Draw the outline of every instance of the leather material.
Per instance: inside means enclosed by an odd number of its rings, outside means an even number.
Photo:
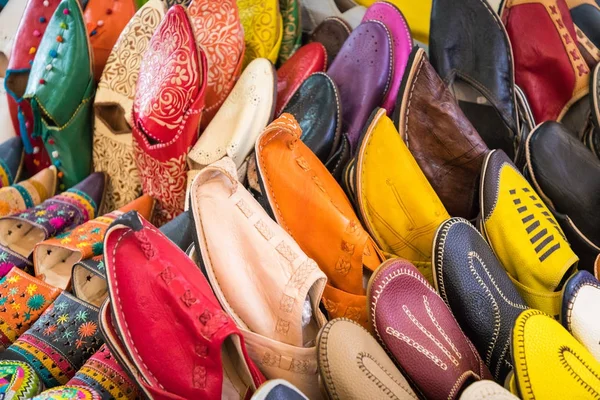
[[[325,47],[319,43],[309,43],[301,48],[285,63],[277,70],[277,101],[275,111],[275,116],[281,114],[284,108],[305,80],[313,73],[325,71],[327,64],[327,55]]]
[[[411,29],[412,34],[416,40],[426,45],[429,43],[430,29],[430,16],[432,12],[432,0],[424,0],[416,2],[412,0],[385,0],[388,2],[393,4],[402,11],[406,18]],[[357,0],[357,3],[367,7],[379,0]]]
[[[23,99],[34,59],[50,20],[61,0],[48,0],[48,6],[44,6],[44,0],[32,0],[26,2],[27,6],[23,14],[15,39],[12,52],[10,56],[4,83],[8,98],[10,114],[15,131],[22,137],[24,142],[31,144],[25,146],[25,163],[27,171],[32,175],[51,165],[51,161],[42,141],[41,137],[33,137],[34,122],[31,107],[28,102]]]
[[[276,379],[274,380],[270,380],[264,383],[254,394],[250,400],[305,400],[309,399],[292,384],[282,379]]]
[[[455,399],[470,382],[482,379],[491,379],[490,373],[472,344],[462,331],[448,307],[413,265],[407,261],[399,259],[392,259],[383,263],[372,276],[369,282],[368,301],[371,308],[370,321],[378,339],[393,357],[396,363],[413,383],[415,388],[420,395],[429,399]]]
[[[470,93],[461,94],[458,87],[455,91],[462,109],[490,149],[501,148],[513,160],[519,140],[519,123],[516,106],[514,66],[510,41],[500,18],[485,0],[469,0],[458,3],[447,0],[433,0],[432,25],[429,53],[433,67],[448,85],[467,86]],[[464,106],[460,100],[467,102]],[[483,106],[477,106],[483,101]]]
[[[207,61],[204,51],[197,47],[191,26],[185,10],[182,6],[176,5],[170,8],[154,33],[141,63],[133,106],[133,143],[135,160],[141,176],[143,192],[157,199],[157,208],[153,221],[158,227],[169,221],[182,212],[184,207],[187,171],[186,162],[187,154],[198,138],[198,126],[201,119],[207,83]],[[165,99],[179,99],[173,104]],[[181,80],[180,73],[185,73],[187,78]],[[172,38],[178,39],[172,43]]]
[[[280,65],[286,62],[302,45],[302,34],[301,15],[300,2],[297,0],[279,0],[279,5],[282,16],[283,28],[283,36],[278,58],[278,64]]]
[[[194,263],[180,250],[154,227],[135,213],[129,213],[117,220],[106,234],[105,243],[106,264],[110,299],[101,312],[101,326],[110,349],[141,388],[143,395],[157,400],[168,399],[219,398],[223,395],[242,399],[265,380],[247,355],[243,337],[233,321],[222,311],[207,281]],[[170,334],[177,335],[179,351],[173,352],[170,344],[163,339]],[[228,375],[239,385],[233,389],[232,382],[223,383]],[[170,369],[163,368],[168,362]]]
[[[361,22],[366,11],[365,7],[357,5],[354,0],[301,0],[302,20],[302,28],[304,32],[311,32],[320,24],[329,17],[339,18],[349,24],[351,28],[356,28]]]
[[[219,109],[233,88],[242,71],[242,64],[245,50],[244,33],[235,0],[192,0],[187,9],[187,13],[192,27],[198,49],[202,48],[207,58],[207,81],[205,97],[205,106],[202,116],[201,131],[207,126]]]
[[[263,131],[256,143],[257,165],[262,187],[276,221],[290,234],[308,256],[317,262],[329,280],[323,295],[323,302],[330,319],[344,316],[366,326],[367,318],[365,291],[363,284],[363,272],[372,271],[382,262],[383,256],[371,238],[361,225],[347,197],[326,168],[305,144],[300,140],[301,134],[300,127],[291,115],[284,114]],[[302,214],[297,211],[301,204],[303,209]],[[315,231],[314,226],[321,226]]]
[[[67,384],[69,386],[75,386],[84,388],[99,394],[101,400],[121,399],[126,400],[133,400],[139,398],[140,394],[135,384],[110,352],[106,345],[102,345],[98,351],[92,356],[87,361],[83,366]]]
[[[194,227],[191,212],[187,210],[160,228],[160,231],[183,251],[187,250],[193,242],[194,232]]]
[[[341,49],[346,40],[350,35],[352,28],[342,18],[336,17],[327,17],[310,33],[309,42],[319,42],[324,46],[327,52],[327,69],[329,67]]]
[[[33,399],[40,400],[54,400],[69,399],[92,400],[101,400],[100,395],[95,391],[80,387],[76,386],[58,386],[58,387],[44,391]]]
[[[100,304],[105,300],[108,295],[108,291],[106,279],[106,270],[102,255],[80,261],[73,266],[71,273],[71,278],[72,284],[71,291],[76,297],[86,302],[93,304]]]
[[[39,205],[29,209],[22,213],[0,218],[0,257],[4,258],[4,263],[0,264],[0,276],[4,276],[13,266],[24,269],[32,273],[32,255],[35,245],[40,242],[69,230],[87,221],[96,217],[98,208],[102,201],[105,178],[101,173],[94,173],[74,187],[43,202]]]
[[[484,163],[481,181],[481,231],[523,298],[530,307],[539,309],[553,316],[558,316],[560,307],[561,290],[566,280],[575,270],[578,259],[571,249],[560,227],[548,209],[536,194],[534,190],[501,150],[494,150],[488,154]]]
[[[112,50],[122,31],[136,12],[134,0],[90,0],[85,8],[84,17],[93,55],[93,73],[95,81],[99,81],[107,61]]]
[[[3,380],[3,392],[4,390],[6,400],[25,400],[30,399],[39,394],[43,387],[35,371],[26,362],[12,361],[0,361],[0,375]]]
[[[463,392],[460,397],[460,400],[518,400],[518,398],[509,391],[495,382],[486,380],[480,380],[482,381],[475,382],[469,385]]]
[[[27,3],[26,1],[16,1],[6,5],[5,7],[0,10],[0,56],[4,58],[4,61],[8,61],[11,55],[15,39],[19,26],[20,21],[24,13]]]
[[[225,156],[231,157],[239,168],[253,149],[257,137],[273,118],[276,100],[276,74],[273,66],[267,59],[261,58],[253,61],[247,66],[234,88],[211,123],[205,130],[189,153],[188,162],[191,170],[198,170],[217,161]]]
[[[235,165],[230,159],[225,158],[204,169],[194,180],[190,189],[190,208],[195,222],[196,246],[202,256],[202,264],[216,297],[225,311],[230,315],[244,336],[249,354],[267,379],[285,379],[296,386],[311,399],[321,398],[318,385],[317,354],[314,344],[318,330],[327,322],[318,307],[327,279],[314,261],[306,256],[286,231],[268,216],[262,207],[237,180]],[[240,284],[244,285],[244,291],[239,291]],[[292,360],[291,365],[286,360]]]
[[[35,323],[1,354],[0,358],[7,360],[23,360],[29,363],[35,370],[46,388],[50,388],[60,385],[64,385],[102,345],[103,341],[98,328],[98,308],[82,301],[64,291],[58,296],[53,304],[49,306]]]
[[[392,121],[387,117],[385,109],[381,108],[374,111],[361,136],[357,153],[346,171],[350,198],[353,199],[362,222],[379,247],[389,256],[402,258],[408,260],[416,266],[429,282],[433,283],[431,259],[432,245],[436,229],[442,222],[450,217],[440,200],[422,172],[396,130]]]
[[[418,398],[403,375],[396,367],[385,351],[366,330],[355,322],[344,318],[340,318],[329,322],[320,332],[318,341],[319,363],[319,369],[324,390],[331,400],[338,400],[342,399],[355,400],[368,398],[375,399],[391,398],[405,400]]]
[[[0,217],[20,213],[30,208],[38,205],[49,198],[55,195],[57,183],[56,168],[52,166],[41,171],[32,177],[11,186],[0,188]]]
[[[247,67],[251,61],[257,58],[266,58],[274,64],[277,60],[283,37],[283,23],[282,16],[279,9],[279,0],[236,0],[239,9],[241,22],[243,27],[246,49],[243,61],[243,70]]]
[[[521,398],[529,400],[543,398],[588,398],[597,394],[600,386],[600,363],[557,322],[539,310],[529,310],[523,312],[517,321],[513,331],[512,355],[514,360],[519,360],[515,365],[515,372],[511,386],[511,390],[516,389]]]
[[[590,273],[586,271],[579,271],[566,283],[562,302],[561,317],[561,324],[594,356],[597,361],[600,361],[600,345],[597,339],[600,335],[600,325],[595,315],[595,306],[600,299],[600,282]]]
[[[513,362],[510,358],[509,351],[512,331],[515,321],[521,312],[528,308],[502,266],[487,243],[477,230],[467,221],[461,218],[451,218],[443,223],[437,231],[433,247],[434,259],[433,263],[435,286],[441,296],[455,316],[459,324],[476,348],[491,372],[496,382],[503,383],[512,369]]]
[[[342,182],[342,177],[345,169],[348,163],[352,157],[351,148],[350,142],[346,134],[342,134],[339,146],[334,150],[334,154],[328,159],[325,165],[337,182]]]
[[[590,80],[590,96],[589,96],[591,112],[591,120],[594,126],[586,132],[584,134],[581,138],[582,142],[591,150],[596,157],[600,158],[600,96],[600,63],[596,65],[593,71],[592,77]]]
[[[595,156],[561,124],[554,122],[545,122],[534,130],[526,140],[527,166],[528,176],[536,190],[561,226],[574,251],[580,259],[579,268],[583,268],[591,272],[596,258],[600,252],[600,233],[597,228],[600,223],[600,183],[596,178],[600,173],[600,160]],[[587,171],[584,175],[580,171]]]
[[[408,63],[394,115],[394,122],[400,134],[450,215],[470,219],[474,218],[478,212],[477,195],[478,181],[484,156],[489,150],[477,132],[459,108],[454,97],[429,63],[423,49],[415,48]]]
[[[20,181],[23,170],[23,145],[21,139],[17,137],[14,137],[0,144],[0,188],[10,186]]]
[[[503,7],[502,18],[512,45],[515,65],[515,81],[523,90],[529,100],[535,119],[539,123],[549,120],[560,120],[575,102],[588,94],[588,86],[590,71],[577,47],[577,38],[569,10],[564,0],[506,0]],[[536,20],[537,24],[531,24],[532,19]]]
[[[91,171],[92,132],[91,127],[91,106],[95,90],[95,84],[92,72],[92,55],[81,7],[77,0],[63,0],[48,23],[48,27],[36,53],[24,97],[30,104],[33,112],[33,135],[41,137],[52,162],[60,172],[59,179],[68,188],[82,181]]]
[[[577,37],[578,48],[588,64],[592,69],[600,60],[600,31],[597,27],[600,22],[600,6],[593,0],[566,0],[566,3],[569,8]]]
[[[106,173],[109,177],[105,205],[99,212],[104,214],[124,206],[138,197],[142,192],[141,177],[134,158],[132,138],[132,128],[133,124],[131,113],[142,58],[154,32],[164,15],[164,5],[158,0],[149,0],[132,18],[123,30],[106,62],[104,70],[99,82],[94,102],[93,171]]]
[[[393,42],[393,72],[387,93],[381,105],[391,115],[395,106],[398,93],[411,51],[413,46],[413,42],[410,29],[406,20],[400,9],[390,2],[384,1],[377,1],[367,9],[363,21],[373,20],[377,20],[385,24],[391,35]]]
[[[71,285],[71,272],[74,265],[84,259],[90,258],[103,254],[103,241],[105,233],[112,222],[124,213],[134,210],[138,212],[145,218],[151,219],[154,201],[149,195],[145,195],[120,209],[86,222],[76,227],[37,244],[34,249],[33,254],[34,268],[36,277],[55,287],[65,290],[69,289]]]
[[[331,78],[324,73],[313,73],[303,82],[282,111],[293,115],[297,121],[302,131],[301,139],[324,164],[339,145],[341,138],[341,104],[337,87]]]
[[[342,104],[342,128],[344,133],[348,135],[352,151],[355,152],[360,134],[373,109],[381,105],[390,89],[390,83],[394,72],[393,41],[389,31],[384,24],[378,21],[368,21],[360,24],[351,34],[344,44],[338,55],[327,70],[327,74],[331,77],[338,87]]]
[[[53,287],[15,267],[11,269],[3,278],[0,278],[0,348],[3,350],[14,342],[17,338],[31,327],[31,326],[52,303],[62,291],[60,289]]]

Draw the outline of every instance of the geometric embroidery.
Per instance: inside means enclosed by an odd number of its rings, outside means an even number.
[[[290,296],[284,295],[280,301],[280,310],[286,313],[290,313],[292,311],[295,300],[295,298]]]
[[[519,189],[512,189],[508,191],[512,196],[514,205],[521,218],[523,224],[540,262],[546,260],[551,254],[560,249],[560,242],[557,241],[554,235],[545,228],[539,229],[542,226],[540,221],[547,220],[556,228],[556,232],[562,236],[562,234],[557,224],[547,211],[541,211],[545,208],[538,196],[526,187]],[[531,209],[524,204],[524,197],[526,197],[534,202]]]
[[[284,242],[283,241],[278,245],[276,246],[276,250],[289,262],[291,263],[298,257],[296,253],[294,253],[292,249]]]
[[[285,320],[279,319],[278,319],[276,327],[276,331],[281,334],[286,335],[287,335],[288,332],[290,327],[290,322]]]
[[[252,211],[248,206],[243,200],[239,200],[237,204],[236,203],[237,206],[244,215],[248,218],[254,213]]]
[[[254,224],[255,227],[259,232],[267,241],[271,239],[274,236],[272,232],[268,226],[264,221],[260,220]]]

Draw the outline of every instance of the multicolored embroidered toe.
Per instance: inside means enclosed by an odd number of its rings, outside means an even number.
[[[0,355],[0,359],[22,361],[26,362],[34,368],[46,388],[50,388],[66,384],[84,364],[104,343],[98,327],[98,305],[93,305],[76,298],[69,293],[63,292],[58,296],[53,304],[47,308],[38,320],[10,346]]]
[[[0,266],[0,276],[4,276],[13,266],[32,272],[31,256],[36,244],[42,241],[57,235],[96,217],[99,204],[101,204],[104,192],[105,176],[101,173],[94,173],[79,184],[72,188],[43,202],[43,203],[24,212],[0,218],[0,258],[3,258],[3,262]]]
[[[112,354],[106,345],[103,345],[86,363],[75,375],[68,383],[69,386],[74,386],[86,388],[92,390],[100,395],[102,400],[110,400],[115,399],[128,400],[132,400],[140,398],[139,390],[135,384],[123,369],[120,364]]]
[[[95,391],[80,387],[76,386],[62,386],[52,389],[48,390],[33,398],[35,400],[101,400],[101,396],[97,393]]]
[[[35,396],[41,391],[42,387],[41,383],[36,373],[27,363],[16,361],[0,361],[0,394],[3,400],[25,400],[30,399]]]
[[[49,198],[55,195],[56,188],[57,174],[56,168],[52,166],[41,171],[31,178],[8,187],[4,187],[0,188],[0,217],[20,213],[39,204]]]
[[[18,182],[22,171],[23,161],[23,143],[19,137],[13,137],[0,145],[0,187],[4,187],[9,186],[16,182]]]
[[[7,275],[0,279],[0,350],[9,346],[36,321],[61,292],[61,290],[51,286],[17,268],[12,268]]]

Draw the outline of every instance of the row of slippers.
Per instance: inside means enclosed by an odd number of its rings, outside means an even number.
[[[95,173],[78,186],[21,213],[0,219],[0,237],[5,262],[16,262],[4,278],[1,290],[5,305],[0,319],[6,347],[1,358],[29,362],[47,387],[67,383],[104,340],[148,396],[161,399],[165,391],[187,399],[200,395],[197,381],[179,381],[197,369],[223,380],[223,368],[231,379],[231,364],[208,357],[211,343],[220,347],[225,341],[209,342],[219,329],[241,329],[248,354],[249,376],[238,368],[237,393],[243,395],[263,382],[258,369],[268,378],[285,378],[311,398],[319,398],[318,371],[329,395],[360,393],[373,370],[355,365],[363,379],[340,372],[360,354],[384,353],[366,332],[330,341],[326,338],[339,317],[348,318],[372,330],[412,384],[402,379],[394,392],[437,398],[456,397],[474,380],[494,379],[525,398],[534,379],[537,397],[564,390],[564,396],[588,388],[571,379],[570,369],[581,375],[598,370],[595,318],[590,318],[600,285],[588,272],[574,273],[577,259],[549,211],[501,150],[487,154],[481,183],[482,231],[488,242],[465,219],[450,219],[383,109],[374,113],[360,143],[356,200],[360,217],[321,161],[300,139],[302,131],[291,115],[285,114],[265,130],[255,145],[260,186],[267,199],[259,204],[237,179],[236,163],[227,158],[200,171],[189,189],[190,211],[163,228],[174,231],[171,242],[137,214],[122,214],[126,209],[80,224],[94,217],[102,198],[104,176]],[[433,252],[432,261],[399,251],[397,232],[405,232],[412,251]],[[130,206],[148,218],[152,202],[146,195]],[[374,363],[400,376],[389,359],[377,356]],[[35,277],[20,270],[33,258]],[[179,339],[177,352],[163,338],[173,335]],[[559,317],[582,345],[548,315]],[[189,257],[173,243],[187,250],[192,236],[196,244]],[[221,397],[222,384],[214,384],[209,396]],[[390,194],[381,194],[382,179],[392,185]],[[99,312],[103,337],[96,328],[93,312]],[[329,328],[320,310],[321,298],[331,322]],[[362,285],[364,275],[372,275],[366,293]],[[11,258],[27,245],[32,247],[18,259]],[[336,356],[326,343],[340,344]],[[353,337],[358,353],[348,353]],[[434,385],[429,371],[439,367]],[[97,311],[108,292],[110,301]],[[340,367],[327,366],[339,357]],[[0,195],[15,187],[0,188]],[[71,287],[75,296],[62,291]],[[593,390],[597,382],[587,380]],[[407,219],[415,224],[403,227]]]

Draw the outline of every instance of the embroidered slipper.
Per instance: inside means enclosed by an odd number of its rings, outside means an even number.
[[[9,270],[7,274],[0,279],[0,349],[3,350],[10,345],[33,324],[56,298],[61,293],[60,289],[53,287],[15,267]]]
[[[11,186],[0,188],[0,217],[20,213],[28,209],[38,205],[49,198],[55,195],[57,184],[57,172],[56,167],[52,166],[39,172],[32,177]]]
[[[86,222],[71,230],[62,233],[37,244],[34,249],[33,256],[35,276],[39,279],[55,287],[65,290],[70,289],[72,269],[74,265],[82,260],[103,254],[103,243],[104,235],[111,223],[122,214],[133,210],[138,211],[144,218],[151,219],[154,201],[149,195],[145,195],[120,209]]]
[[[393,47],[394,43],[390,32],[382,22],[372,20],[362,23],[352,32],[326,73],[331,77],[338,87],[342,105],[342,112],[343,132],[348,135],[353,154],[356,150],[358,141],[362,130],[374,108],[381,106],[390,88],[390,84],[394,71]]]
[[[139,70],[145,51],[156,28],[164,16],[164,5],[158,0],[150,0],[136,13],[123,30],[108,59],[99,82],[94,102],[93,171],[106,173],[110,178],[107,183],[105,204],[99,213],[104,214],[124,206],[142,194],[141,178],[134,157],[132,139],[132,124],[131,113]]]
[[[477,230],[467,221],[461,218],[451,218],[441,224],[437,231],[433,247],[434,284],[440,295],[454,314],[461,327],[479,352],[497,382],[503,384],[506,378],[513,369],[513,363],[509,352],[513,326],[520,313],[528,307],[489,246]]]
[[[23,170],[24,157],[23,148],[23,143],[19,137],[13,137],[0,144],[0,188],[8,187],[20,181]]]
[[[572,399],[579,398],[583,399],[592,398],[600,395],[600,363],[572,336],[554,319],[541,311],[532,309],[523,312],[518,319],[513,330],[513,337],[511,349],[513,360],[515,360],[515,372],[508,384],[512,393],[525,400],[542,399],[567,398]]]
[[[371,310],[370,321],[379,341],[414,385],[414,387],[422,397],[436,399],[457,399],[460,393],[469,383],[483,379],[491,379],[491,375],[472,344],[460,328],[451,311],[431,285],[427,283],[417,269],[407,261],[399,259],[385,261],[370,278],[367,296]],[[435,370],[435,379],[431,378]]]
[[[355,322],[344,318],[338,318],[327,323],[324,328],[320,331],[317,343],[319,358],[320,383],[331,400],[358,400],[367,398],[392,399],[405,400],[418,398],[403,375],[397,368],[394,363],[369,332]]]
[[[283,33],[281,45],[279,52],[278,64],[281,65],[287,61],[298,49],[302,44],[301,6],[299,0],[279,0],[279,5],[282,16],[283,28],[282,26]]]
[[[352,28],[342,18],[334,17],[328,17],[323,20],[310,34],[308,41],[310,43],[315,42],[319,42],[325,47],[327,54],[327,69],[329,67],[341,49],[344,43],[350,35]]]
[[[291,98],[283,110],[283,112],[293,115],[302,130],[302,140],[324,164],[333,154],[334,150],[338,148],[341,138],[342,123],[341,118],[341,104],[337,87],[331,78],[324,73],[318,72],[307,77]]]
[[[106,302],[101,312],[101,323],[109,348],[140,387],[144,395],[151,399],[196,398],[245,398],[265,380],[247,355],[244,339],[233,321],[222,311],[207,281],[192,260],[155,228],[133,211],[114,221],[105,238],[105,252],[110,301]],[[180,352],[168,351],[170,344],[164,340],[167,331],[177,336]],[[172,368],[163,368],[167,361]]]
[[[39,394],[43,387],[35,371],[27,363],[15,361],[0,361],[0,378],[2,382],[2,392],[5,400],[28,400]]]
[[[116,399],[133,400],[141,398],[138,388],[111,353],[106,345],[102,345],[98,351],[92,356],[67,384],[68,386],[83,387],[99,394],[101,400],[109,400]]]
[[[31,0],[23,2],[27,5],[22,17],[14,42],[7,69],[4,84],[8,97],[9,109],[14,129],[21,137],[25,145],[25,165],[28,173],[32,175],[50,166],[51,161],[40,136],[33,136],[34,123],[31,105],[23,99],[34,59],[49,22],[61,0]]]
[[[283,25],[282,16],[279,9],[279,0],[264,0],[259,2],[252,0],[237,0],[236,2],[239,9],[239,14],[244,33],[246,49],[243,62],[243,70],[256,58],[265,58],[275,64],[277,60],[283,36]]]
[[[101,400],[100,395],[94,391],[85,388],[74,386],[59,386],[52,389],[47,390],[36,396],[32,399],[39,400]]]
[[[393,72],[387,93],[380,107],[387,109],[388,116],[392,113],[396,104],[396,100],[402,80],[413,45],[413,41],[410,29],[406,20],[399,8],[390,2],[384,1],[376,1],[367,10],[363,18],[363,22],[371,20],[379,21],[385,24],[391,35],[393,42]]]
[[[199,170],[225,156],[230,157],[239,169],[253,149],[257,137],[273,118],[276,101],[276,74],[273,66],[267,59],[261,58],[253,61],[245,68],[240,78],[214,118],[202,134],[188,155],[188,162],[191,170]],[[197,172],[190,174],[190,180]]]
[[[192,27],[198,48],[202,48],[206,54],[208,67],[206,80],[207,80],[204,109],[201,122],[201,131],[205,129],[213,118],[233,88],[241,73],[245,50],[244,34],[235,0],[192,0],[187,9],[187,13]]]
[[[91,106],[95,90],[95,84],[92,74],[92,55],[80,3],[76,0],[63,0],[48,23],[48,27],[36,53],[24,97],[30,103],[33,114],[33,136],[41,137],[53,163],[59,171],[58,176],[65,188],[70,188],[83,180],[91,172],[91,157],[92,139],[91,122],[92,112]],[[24,141],[26,152],[31,145]]]
[[[307,257],[285,230],[274,221],[237,179],[235,165],[231,159],[224,158],[202,170],[194,180],[189,191],[191,212],[194,220],[197,248],[202,260],[202,266],[219,302],[243,333],[249,354],[259,367],[267,379],[284,379],[295,385],[310,398],[319,398],[316,348],[314,344],[317,333],[326,321],[319,308],[327,278],[314,261]],[[293,360],[292,366],[282,362],[283,358]],[[236,237],[235,241],[222,241],[224,237]],[[245,289],[242,293],[239,288],[243,281]]]
[[[393,119],[402,138],[450,215],[470,219],[475,218],[479,211],[477,200],[479,178],[484,157],[489,150],[477,132],[459,108],[455,98],[428,61],[423,49],[415,47],[411,54],[398,97]]]
[[[600,61],[600,32],[597,27],[600,22],[600,6],[593,0],[569,0],[565,2],[569,8],[570,14],[573,21],[577,39],[577,45],[580,52],[590,68],[594,68]]]
[[[73,228],[87,221],[96,217],[99,203],[101,204],[103,196],[105,177],[102,173],[94,173],[74,187],[45,201],[39,205],[20,213],[0,218],[0,256],[5,260],[0,266],[0,276],[4,276],[14,266],[32,272],[32,254],[36,244]]]
[[[207,61],[204,51],[197,47],[191,25],[183,6],[175,5],[169,9],[150,40],[148,49],[144,55],[140,67],[133,107],[133,139],[135,159],[142,181],[143,192],[157,199],[157,206],[154,221],[156,226],[160,226],[177,216],[184,210],[187,171],[186,160],[189,151],[198,138],[198,127],[201,119],[207,83]],[[179,99],[175,102],[171,102],[175,98]]]
[[[494,150],[486,156],[481,174],[480,197],[481,215],[480,230],[521,295],[529,306],[543,311],[557,318],[560,313],[561,292],[565,283],[576,270],[578,258],[571,249],[560,226],[531,186],[501,150]]]
[[[98,350],[103,343],[102,337],[98,328],[98,304],[91,304],[83,301],[64,291],[56,299],[53,304],[48,307],[36,322],[0,355],[0,359],[9,360],[24,361],[34,368],[46,388],[51,388],[61,385],[65,385],[94,353]]]
[[[347,194],[354,202],[360,219],[381,250],[388,256],[406,259],[416,266],[429,282],[433,284],[432,265],[432,247],[436,230],[440,224],[450,216],[401,138],[383,107],[374,110],[362,133],[357,149],[357,154],[348,165],[344,179]]]
[[[284,114],[263,131],[255,144],[259,181],[264,199],[261,203],[266,205],[270,214],[294,239],[307,256],[314,259],[329,279],[323,295],[323,302],[330,319],[344,316],[367,326],[367,310],[363,278],[376,269],[384,258],[372,239],[361,225],[347,197],[326,168],[305,144],[300,139],[302,133],[297,123],[291,115]],[[321,226],[319,230],[307,230],[306,226]],[[298,207],[302,207],[303,213],[298,213]]]
[[[108,58],[113,48],[121,33],[136,12],[135,4],[133,0],[90,0],[85,9],[84,18],[93,54],[93,73],[95,81],[99,81]]]
[[[319,43],[309,43],[301,48],[285,63],[277,70],[277,101],[275,111],[275,116],[281,114],[284,107],[285,107],[301,85],[312,73],[325,71],[327,64],[327,56],[325,47]]]
[[[587,271],[579,271],[566,283],[562,300],[561,315],[561,323],[579,342],[583,344],[590,353],[600,362],[600,345],[596,339],[600,333],[600,324],[596,318],[589,318],[595,314],[595,306],[600,299],[600,283],[592,274]]]

